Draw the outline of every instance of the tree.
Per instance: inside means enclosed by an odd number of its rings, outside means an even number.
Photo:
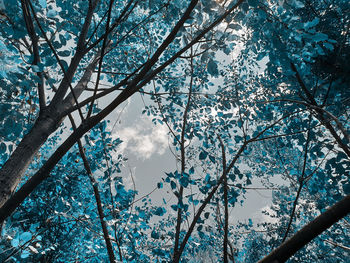
[[[330,6],[324,1],[214,1],[210,0],[174,1],[144,0],[112,1],[92,0],[87,2],[14,0],[7,2],[2,10],[1,50],[12,55],[0,59],[9,66],[2,69],[2,115],[1,122],[0,221],[7,220],[4,230],[7,234],[1,245],[7,253],[2,255],[5,259],[28,258],[33,261],[105,260],[107,254],[110,261],[141,262],[160,261],[186,262],[202,251],[211,251],[214,261],[255,261],[277,248],[261,262],[284,262],[312,240],[331,227],[342,232],[342,237],[338,239],[330,229],[322,239],[332,246],[348,240],[347,223],[336,223],[349,213],[349,162],[350,154],[348,86],[349,14],[347,1],[334,1]],[[141,206],[135,206],[136,189],[126,190],[118,171],[125,160],[122,155],[115,156],[120,140],[112,140],[105,118],[136,92],[155,101],[143,111],[158,125],[167,126],[179,167],[177,171],[168,171],[156,188],[169,187],[177,201],[165,208],[153,206],[146,196]],[[230,223],[229,207],[235,207],[254,181],[261,177],[270,189],[273,177],[281,177],[286,185],[277,187],[273,201],[278,223],[240,225],[236,231]],[[250,233],[249,242],[243,242],[233,234],[244,229]],[[241,254],[258,245],[257,255]],[[224,64],[223,58],[230,59],[234,52],[238,52],[234,60]],[[72,130],[68,132],[64,120],[68,116]],[[269,231],[266,235],[256,233],[262,226]],[[63,132],[70,133],[61,144]],[[321,248],[308,258],[317,257]],[[322,247],[323,243],[316,239],[315,243]],[[279,253],[287,248],[290,254]],[[76,240],[84,246],[75,247]],[[89,198],[93,192],[95,203]],[[44,248],[39,244],[51,244]]]

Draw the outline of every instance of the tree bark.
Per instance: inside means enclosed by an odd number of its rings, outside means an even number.
[[[0,170],[0,207],[6,202],[15,190],[20,181],[28,167],[33,160],[35,156],[38,152],[40,148],[45,142],[51,133],[55,131],[60,122],[60,121],[53,118],[54,117],[45,110],[43,114],[39,115],[39,117],[30,131],[23,138],[12,154],[10,158],[8,159]]]
[[[2,207],[9,198],[12,195],[28,167],[41,147],[52,133],[58,128],[64,117],[64,116],[59,117],[60,113],[59,107],[62,107],[61,103],[68,89],[71,85],[71,81],[84,55],[85,45],[85,39],[90,26],[93,13],[99,2],[99,0],[97,0],[90,5],[80,34],[75,53],[67,71],[63,71],[64,75],[57,92],[48,107],[41,108],[39,116],[31,130],[25,135],[9,158],[0,170],[0,207]],[[23,1],[22,4],[26,6],[25,14],[25,18],[32,20],[29,13],[28,5],[32,9],[34,18],[37,22],[40,29],[41,28],[32,5],[30,1]],[[52,50],[56,55],[58,62],[59,60],[56,51],[52,47]],[[50,40],[47,44],[51,45]],[[29,26],[32,26],[33,20]],[[45,33],[43,38],[46,38]],[[91,77],[92,70],[89,76]]]
[[[164,51],[173,41],[185,22],[189,17],[199,0],[192,0],[188,7],[181,18],[174,27],[167,37],[153,55],[144,66],[136,77],[131,82],[112,102],[96,115],[90,117],[83,122],[83,124],[78,127],[55,152],[40,169],[35,175],[33,175],[10,199],[8,194],[13,192],[17,185],[8,190],[6,195],[4,191],[4,194],[5,199],[0,206],[0,222],[2,222],[8,217],[39,184],[49,176],[51,171],[57,163],[72,146],[88,131],[96,125],[115,109],[119,105],[135,93],[148,82],[141,81],[148,77],[146,75],[157,62],[159,58]],[[25,165],[19,174],[11,170],[11,167],[15,166],[15,162],[11,161],[12,165],[10,168],[2,169],[0,171],[1,172],[0,177],[5,182],[11,178],[11,175],[6,175],[6,180],[1,176],[7,173],[12,173],[15,178],[19,181],[23,175],[26,169],[43,143],[48,137],[50,133],[47,133],[45,140],[38,146],[35,153],[34,152],[25,159]],[[54,101],[60,89],[59,88],[52,101],[49,108],[56,110],[48,117],[59,116],[63,117],[61,111],[56,109]],[[9,188],[0,181],[0,185],[4,185],[4,189]],[[21,155],[20,151],[19,151],[17,160],[19,160]],[[30,141],[29,139],[26,145],[30,147]],[[57,127],[54,120],[53,125]],[[10,159],[16,159],[11,156]],[[44,128],[42,132],[46,131]],[[181,51],[185,52],[186,50]]]
[[[277,248],[264,258],[257,263],[282,263],[287,261],[291,257],[298,251],[319,235],[338,221],[346,216],[350,211],[350,195],[349,195],[339,201],[328,209],[328,210],[317,217],[312,221],[300,230],[293,236],[290,239],[283,243]]]
[[[25,135],[9,158],[0,170],[0,206],[1,208],[13,193],[28,167],[41,147],[52,133],[54,133],[66,116],[62,113],[65,109],[73,106],[75,102],[71,93],[66,98],[64,102],[57,107],[52,104],[41,110],[39,116],[31,130]],[[74,89],[75,97],[79,97],[87,86],[97,62],[98,62],[99,56],[97,55],[91,63],[87,67],[82,77]]]

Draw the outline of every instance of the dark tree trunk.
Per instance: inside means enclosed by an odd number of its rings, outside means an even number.
[[[288,240],[280,245],[280,246],[271,252],[271,253],[257,263],[282,263],[287,261],[291,257],[298,251],[319,235],[338,221],[346,216],[350,211],[350,194],[343,199],[332,206],[325,212],[320,215],[300,230]]]
[[[56,115],[46,114],[46,110],[45,113],[40,115],[32,128],[23,138],[9,158],[0,170],[0,207],[6,202],[15,190],[21,179],[24,175],[28,167],[33,160],[35,156],[38,152],[40,148],[45,142],[50,135],[55,131],[58,126],[60,121],[52,117]]]

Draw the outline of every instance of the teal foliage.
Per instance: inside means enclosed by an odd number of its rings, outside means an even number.
[[[326,209],[349,194],[350,158],[345,149],[350,149],[349,132],[350,89],[349,40],[350,6],[347,0],[326,1],[308,0],[250,0],[244,2],[220,24],[148,82],[139,92],[145,104],[142,114],[156,125],[168,128],[169,144],[177,163],[177,169],[162,171],[155,190],[165,194],[161,205],[149,195],[138,200],[138,189],[131,189],[122,174],[127,158],[121,150],[124,143],[112,133],[114,126],[108,121],[102,121],[81,138],[86,156],[100,194],[108,232],[116,257],[122,262],[170,262],[173,256],[176,234],[182,243],[199,208],[207,202],[195,224],[181,256],[181,262],[204,262],[203,257],[214,262],[221,262],[224,231],[224,209],[238,212],[256,183],[271,192],[271,205],[256,213],[261,220],[248,219],[244,222],[233,221],[234,213],[229,215],[228,238],[229,255],[237,262],[257,262],[281,244],[284,236],[288,238]],[[74,146],[59,162],[46,180],[36,189],[4,224],[0,244],[0,261],[19,262],[106,262],[108,257],[93,189],[94,183],[86,173],[78,148]],[[29,38],[19,1],[5,1],[5,19],[0,21],[0,167],[5,162],[39,116],[39,100],[36,88],[41,81],[36,73],[45,73],[44,83],[49,103],[64,75],[51,49],[42,36],[38,37],[41,62],[34,65],[30,46],[25,43]],[[113,29],[109,50],[105,55],[101,77],[103,84],[116,85],[126,77],[139,72],[165,39],[191,1],[134,0],[130,14]],[[50,38],[63,67],[68,68],[75,50],[89,5],[85,0],[71,1],[64,0],[50,1],[32,1],[42,28]],[[347,262],[350,253],[336,244],[349,245],[348,217],[332,226],[295,254],[288,262]],[[236,1],[201,0],[174,39],[160,56],[153,69],[159,67],[192,41],[199,33],[228,9]],[[30,165],[19,187],[42,166],[71,131],[66,122],[62,122],[55,133],[46,141]],[[101,0],[87,34],[89,45],[104,35],[109,1]],[[87,67],[102,46],[98,44],[86,54],[73,77],[73,85],[82,77]],[[118,19],[127,1],[114,1],[111,21]],[[93,115],[102,111],[101,100],[93,106]],[[297,204],[291,221],[294,203]],[[89,106],[81,110],[87,113]],[[40,32],[36,23],[34,30]]]

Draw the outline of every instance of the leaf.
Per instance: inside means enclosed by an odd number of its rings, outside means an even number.
[[[32,239],[32,234],[29,232],[25,232],[21,234],[20,237],[20,238],[24,243],[27,242]]]
[[[208,152],[207,152],[203,150],[200,154],[199,156],[199,160],[205,160],[208,155]]]
[[[176,205],[171,205],[171,208],[175,211],[179,210],[178,209],[178,206]]]
[[[154,230],[151,232],[151,237],[155,239],[159,239],[160,237],[160,236],[159,232],[158,232]]]
[[[0,154],[1,154],[5,153],[7,148],[6,144],[2,142],[0,145]]]
[[[17,238],[15,238],[11,240],[11,245],[14,247],[18,247],[19,245],[19,239]]]
[[[57,11],[56,11],[52,9],[51,9],[46,13],[48,14],[46,14],[48,18],[55,18],[57,15]]]
[[[227,27],[234,30],[241,30],[242,28],[239,24],[235,23],[231,24]]]
[[[218,67],[216,62],[212,59],[210,59],[207,65],[207,70],[210,75],[214,77],[217,77],[219,73],[218,71]]]
[[[47,7],[47,3],[46,0],[39,0],[39,4],[40,4],[42,8],[46,8]]]
[[[252,7],[256,7],[258,5],[258,1],[256,0],[248,0],[248,4]]]
[[[172,190],[176,189],[176,183],[173,181],[170,182]]]
[[[324,41],[323,45],[325,48],[331,51],[335,50],[334,49],[333,45],[329,43],[325,42]]]
[[[65,46],[63,45],[67,45],[65,44],[67,43],[65,38],[64,35],[60,34],[59,37],[61,44],[61,45]]]
[[[42,72],[44,68],[44,65],[42,64],[38,64],[40,65],[32,65],[32,68],[33,72]]]
[[[294,6],[298,9],[303,8],[305,6],[301,1],[295,0],[294,1]]]
[[[165,208],[161,207],[158,207],[154,213],[155,215],[159,216],[163,216],[166,212]]]
[[[243,139],[244,138],[238,135],[237,134],[234,138],[234,139],[236,143],[240,143]]]
[[[328,39],[328,35],[327,35],[323,33],[318,33],[314,35],[312,39],[316,42],[319,42],[324,41]]]
[[[258,60],[256,61],[261,61],[262,59],[266,57],[266,53],[264,52],[259,52],[256,59]]]
[[[246,183],[247,185],[251,185],[252,183],[250,179],[248,177]]]
[[[211,155],[209,155],[209,158],[212,163],[215,163],[215,157]]]
[[[59,50],[58,55],[62,57],[66,57],[70,56],[71,52],[68,50],[63,50],[65,51],[60,51]]]
[[[319,18],[314,18],[316,19],[311,20],[313,21],[307,22],[304,24],[304,28],[307,29],[311,28],[315,26],[319,23]]]
[[[345,195],[349,195],[350,193],[350,183],[348,182],[347,182],[343,184],[342,187],[345,194]]]
[[[180,185],[181,185],[185,188],[188,186],[189,182],[188,178],[186,177],[182,177],[181,179],[180,177],[179,183],[180,181]]]
[[[23,259],[29,257],[30,254],[31,253],[26,250],[23,250],[21,254],[21,258]]]

